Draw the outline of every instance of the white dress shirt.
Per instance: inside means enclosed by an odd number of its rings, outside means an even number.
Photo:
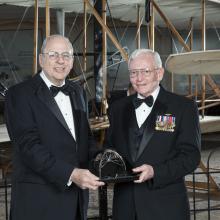
[[[150,107],[145,103],[144,102],[136,109],[135,110],[136,115],[137,123],[139,127],[140,128],[147,118],[151,112],[152,109],[154,105],[156,99],[159,93],[160,89],[159,85],[158,88],[155,90],[154,91],[151,95],[153,96],[153,105]],[[138,94],[137,97],[141,99],[142,99],[146,98],[142,96],[143,95]]]
[[[76,140],[75,133],[74,119],[73,117],[72,108],[69,96],[64,94],[63,92],[59,91],[57,95],[54,98],[65,120],[72,135],[75,140]],[[57,86],[55,85],[49,81],[49,80],[46,76],[44,72],[42,71],[40,74],[41,77],[48,87],[49,89],[51,85]],[[65,83],[65,80],[62,85],[61,85],[62,87]]]

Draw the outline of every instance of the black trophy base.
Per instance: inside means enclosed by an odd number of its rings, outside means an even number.
[[[107,183],[117,183],[130,182],[138,179],[139,177],[139,175],[136,175],[129,174],[125,175],[119,175],[115,177],[113,177],[109,176],[100,178],[100,181]]]

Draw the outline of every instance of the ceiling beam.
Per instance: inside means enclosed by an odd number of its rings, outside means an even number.
[[[32,71],[33,71],[32,73],[33,75],[37,73],[37,68],[38,64],[37,66],[38,56],[37,57],[38,49],[38,17],[39,19],[38,12],[38,0],[35,0],[34,13],[35,13],[34,18],[34,41],[33,56],[33,64]]]

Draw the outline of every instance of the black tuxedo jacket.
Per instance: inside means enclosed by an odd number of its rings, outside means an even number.
[[[77,85],[71,82],[70,83],[73,89],[70,97],[72,104],[76,136],[76,142],[70,132],[61,112],[58,107],[48,88],[38,73],[31,79],[27,81],[10,88],[7,93],[5,106],[6,120],[7,127],[13,146],[13,168],[14,172],[12,188],[11,213],[12,220],[73,220],[77,210],[81,215],[81,219],[85,219],[87,202],[88,202],[87,191],[79,189],[74,183],[68,188],[67,183],[72,172],[75,167],[84,168],[88,168],[89,155],[92,151],[92,138],[89,127],[87,117],[87,108],[83,90]]]
[[[134,220],[136,215],[138,220],[189,220],[189,207],[186,189],[184,183],[184,176],[195,170],[200,161],[200,132],[197,107],[193,101],[166,91],[161,86],[159,94],[154,104],[152,111],[146,120],[143,136],[140,142],[136,155],[135,156],[132,149],[135,145],[134,140],[134,133],[137,126],[135,111],[132,100],[136,94],[120,100],[111,105],[109,112],[110,127],[108,131],[105,146],[113,148],[126,160],[128,170],[143,164],[149,164],[153,166],[154,172],[154,178],[141,184],[133,183],[120,183],[115,185],[114,189],[113,212],[113,220],[119,220],[123,219],[130,220]],[[169,122],[167,121],[172,120],[171,127],[162,126],[159,128],[157,123]]]

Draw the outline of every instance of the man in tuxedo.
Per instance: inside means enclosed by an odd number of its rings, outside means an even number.
[[[151,50],[145,49],[138,49],[133,52],[129,59],[128,65],[130,76],[130,81],[136,93],[117,101],[110,106],[109,113],[110,127],[106,136],[105,146],[113,148],[125,159],[128,169],[132,169],[134,173],[139,175],[137,180],[127,183],[117,183],[114,188],[113,211],[113,220],[119,220],[123,219],[130,220],[190,220],[189,205],[186,188],[184,182],[184,176],[195,170],[200,161],[200,132],[198,115],[198,111],[195,102],[189,99],[167,91],[160,85],[164,72],[159,54]]]
[[[11,220],[85,220],[88,200],[88,189],[96,189],[105,183],[99,181],[98,177],[89,172],[88,167],[89,158],[93,153],[95,148],[87,118],[87,105],[85,99],[85,94],[82,88],[66,79],[73,65],[73,50],[72,45],[67,38],[60,35],[52,35],[44,40],[39,58],[39,61],[42,71],[29,80],[10,88],[6,96],[6,121],[7,127],[13,146],[13,176],[11,202]]]

